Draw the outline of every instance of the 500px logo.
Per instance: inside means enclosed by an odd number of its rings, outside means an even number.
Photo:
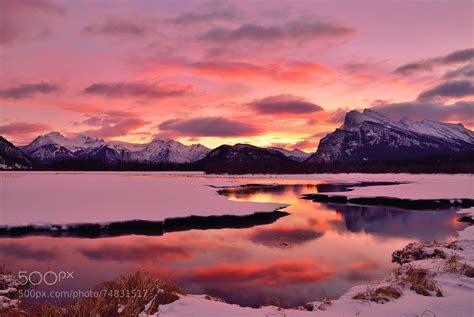
[[[54,285],[64,280],[74,279],[74,271],[61,271],[57,272],[53,271],[49,271],[42,273],[38,271],[26,272],[28,271],[18,271],[18,278],[20,285],[35,285],[33,286],[39,285],[43,283],[49,286]]]

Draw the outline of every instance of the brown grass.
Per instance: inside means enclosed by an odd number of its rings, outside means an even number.
[[[31,316],[66,317],[103,316],[113,317],[116,316],[136,316],[142,312],[149,314],[153,314],[157,312],[160,305],[168,304],[178,299],[178,294],[184,294],[179,288],[171,284],[165,282],[151,274],[143,271],[139,271],[132,274],[124,275],[112,281],[103,282],[95,287],[94,290],[103,296],[83,298],[68,306],[60,307],[50,304],[43,304],[32,307],[23,313],[18,309],[11,309],[0,314],[1,317],[6,316]],[[121,313],[118,312],[119,307],[122,307]]]
[[[474,277],[474,267],[464,262],[461,262],[461,258],[458,254],[454,254],[447,258],[447,259],[442,269],[443,272],[456,273],[462,274],[467,276],[468,277]]]
[[[383,303],[391,301],[391,300],[399,298],[402,294],[400,288],[393,285],[386,285],[388,286],[383,286],[375,288],[371,288],[368,286],[366,291],[358,293],[352,297],[353,299],[364,300],[372,301],[378,303]]]
[[[458,254],[453,254],[447,258],[442,269],[443,272],[456,273],[459,271],[459,267],[461,258]]]
[[[470,278],[473,278],[474,276],[474,267],[466,263],[463,263],[461,266],[461,273]]]
[[[439,285],[433,278],[432,274],[429,273],[428,269],[420,268],[410,265],[400,276],[401,283],[404,285],[409,285],[411,289],[415,291],[418,294],[426,296],[431,296],[434,294],[439,297],[443,297],[442,291]]]
[[[416,243],[411,243],[401,250],[397,250],[392,253],[392,262],[395,262],[401,265],[407,263],[414,261],[431,258],[437,258],[446,259],[446,254],[440,248],[435,248],[432,253],[427,253],[425,249],[427,247],[442,247],[440,246],[448,247],[452,245],[450,244],[443,245],[436,242],[426,242],[422,244]]]

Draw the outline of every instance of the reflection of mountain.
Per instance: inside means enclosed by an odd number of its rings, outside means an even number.
[[[457,217],[456,210],[418,211],[408,211],[390,208],[367,206],[344,205],[338,204],[323,204],[327,207],[334,210],[343,216],[347,230],[354,232],[365,232],[384,237],[401,237],[426,241],[439,240],[443,240],[452,235],[454,231],[461,230],[465,225],[456,221]]]

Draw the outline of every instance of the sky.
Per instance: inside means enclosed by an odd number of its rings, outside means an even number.
[[[474,2],[469,0],[403,0],[249,1],[176,1],[126,0],[106,1],[0,0],[0,134],[17,145],[27,144],[38,135],[56,131],[70,137],[81,133],[102,139],[142,143],[169,138],[188,144],[199,143],[212,148],[222,144],[249,143],[259,146],[276,146],[314,151],[322,137],[340,126],[347,111],[371,108],[396,120],[407,117],[413,120],[429,119],[463,124],[474,129]]]

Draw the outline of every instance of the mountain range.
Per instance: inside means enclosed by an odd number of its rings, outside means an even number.
[[[164,140],[156,140],[148,144],[136,144],[116,141],[106,142],[104,140],[93,138],[80,134],[69,139],[58,132],[52,132],[38,137],[33,142],[25,146],[19,147],[23,152],[37,162],[44,164],[48,164],[56,162],[75,159],[101,160],[111,164],[122,162],[159,163],[176,163],[181,164],[194,162],[203,158],[211,150],[199,144],[196,144],[188,146],[176,141],[168,139]]]
[[[136,144],[117,141],[108,142],[81,134],[71,137],[66,137],[57,132],[52,132],[39,136],[28,145],[16,147],[2,137],[0,141],[0,169],[15,169],[30,168],[34,166],[48,166],[52,167],[65,162],[101,162],[109,166],[116,166],[121,164],[168,165],[186,166],[191,169],[218,172],[264,172],[307,171],[312,166],[335,164],[343,165],[362,164],[373,162],[402,162],[419,160],[428,157],[443,155],[454,156],[474,150],[474,132],[466,128],[461,124],[445,123],[427,120],[413,122],[406,118],[396,122],[373,110],[367,109],[362,112],[352,111],[347,113],[342,126],[321,139],[316,152],[312,154],[296,149],[290,150],[275,147],[263,148],[247,144],[222,145],[212,150],[200,144],[186,145],[170,139],[153,141],[147,144]]]

